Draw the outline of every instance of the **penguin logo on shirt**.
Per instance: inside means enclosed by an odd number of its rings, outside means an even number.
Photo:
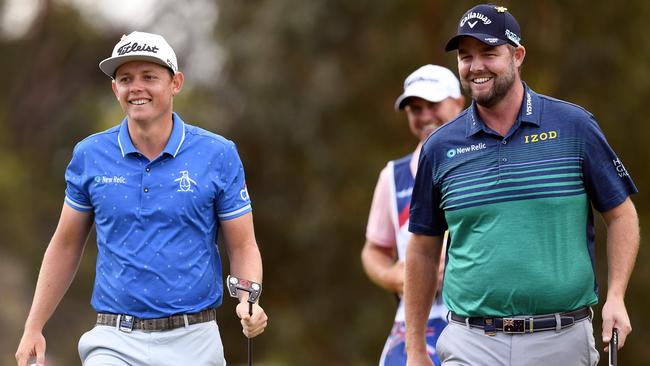
[[[179,187],[178,192],[194,192],[191,188],[192,183],[195,185],[197,185],[196,181],[192,180],[189,176],[189,172],[186,170],[182,171],[180,171],[181,175],[181,177],[174,180],[175,182],[179,182]]]

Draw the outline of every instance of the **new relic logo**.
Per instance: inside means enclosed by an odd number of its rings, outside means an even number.
[[[447,154],[446,154],[448,158],[452,158],[458,154],[464,154],[470,152],[479,151],[487,148],[487,147],[486,143],[477,143],[479,144],[474,144],[469,146],[453,148],[447,151]]]
[[[126,184],[127,182],[126,178],[122,176],[95,176],[94,181],[98,184]]]

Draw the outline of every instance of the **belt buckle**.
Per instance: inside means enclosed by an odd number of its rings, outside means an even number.
[[[503,332],[506,333],[522,334],[525,333],[525,320],[527,319],[521,318],[503,318]]]
[[[494,319],[495,318],[484,318],[483,321],[484,323],[483,328],[485,335],[490,336],[496,336],[496,325]]]
[[[134,316],[130,315],[126,315],[124,314],[120,316],[119,329],[120,331],[128,333],[132,332],[134,324]]]

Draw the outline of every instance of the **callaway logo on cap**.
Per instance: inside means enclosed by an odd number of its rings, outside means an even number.
[[[521,39],[521,33],[519,24],[513,16],[509,13],[507,8],[490,4],[482,4],[474,7],[469,10],[461,17],[456,35],[450,39],[446,45],[445,50],[450,51],[457,49],[459,41],[463,36],[470,36],[484,43],[492,46],[496,46],[508,43],[516,47],[520,45]]]
[[[134,61],[146,61],[156,63],[171,69],[174,74],[178,73],[177,58],[172,48],[162,36],[155,34],[135,31],[131,33],[123,36],[113,49],[112,56],[100,62],[99,67],[105,74],[113,78],[118,67],[127,62]]]

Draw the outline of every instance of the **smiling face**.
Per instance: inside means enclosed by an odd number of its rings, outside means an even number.
[[[143,61],[132,61],[122,65],[117,69],[112,86],[114,92],[123,110],[128,116],[130,121],[142,123],[154,122],[166,117],[171,117],[173,96],[179,93],[182,87],[184,79],[183,74],[179,72],[174,75],[166,68],[154,63]]]
[[[405,109],[411,131],[420,141],[424,141],[428,136],[432,132],[445,123],[452,119],[461,112],[464,102],[462,97],[456,99],[449,97],[439,102],[431,102],[418,97],[409,97]]]
[[[489,46],[471,37],[466,36],[459,41],[458,54],[458,64],[460,80],[464,90],[480,105],[489,108],[493,107],[502,100],[512,88],[513,84],[520,81],[518,69],[522,64],[525,52],[522,46],[515,48],[509,45]]]

